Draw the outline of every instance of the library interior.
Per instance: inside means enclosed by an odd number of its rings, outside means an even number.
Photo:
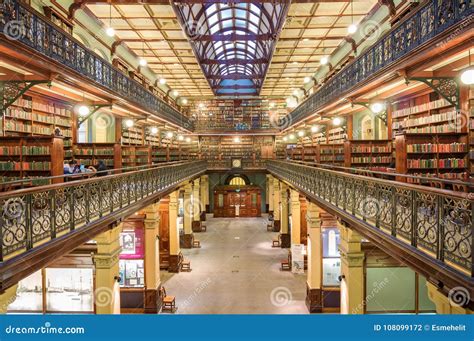
[[[243,0],[0,0],[0,314],[471,314],[474,310],[473,230],[474,226],[474,2],[469,0]]]

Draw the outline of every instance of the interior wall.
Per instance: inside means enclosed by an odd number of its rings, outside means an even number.
[[[387,127],[381,120],[376,117],[376,115],[369,110],[364,110],[353,115],[353,140],[359,140],[366,139],[367,132],[364,131],[364,122],[366,122],[368,117],[370,117],[372,121],[371,126],[373,130],[373,139],[387,139]]]
[[[261,213],[266,212],[266,174],[264,173],[244,173],[249,179],[251,185],[258,185],[261,189]],[[218,185],[224,185],[226,180],[228,176],[234,174],[232,171],[227,173],[209,173],[209,203],[211,213],[214,209],[214,187]],[[234,173],[237,174],[237,172]]]

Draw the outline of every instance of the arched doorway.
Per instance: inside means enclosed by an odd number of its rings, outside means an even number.
[[[251,185],[251,183],[249,179],[246,175],[242,174],[232,174],[227,177],[224,183],[226,184],[224,185],[229,185],[240,186]]]

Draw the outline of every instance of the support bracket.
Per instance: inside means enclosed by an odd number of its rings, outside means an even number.
[[[411,81],[419,81],[425,83],[441,96],[458,109],[460,109],[460,88],[458,83],[455,78],[451,77],[427,77],[429,78],[421,77],[414,77],[410,78],[406,78],[407,85]]]
[[[83,118],[78,120],[78,128],[87,120],[100,109],[106,107],[112,107],[112,104],[100,104],[96,105],[90,105],[89,108],[91,109],[89,114],[84,117]]]
[[[51,85],[51,80],[40,80],[28,81],[16,80],[14,81],[0,81],[0,110],[2,117],[5,113],[5,110],[9,107],[19,98],[24,94],[31,88],[36,85],[41,84],[46,84]]]
[[[388,120],[387,111],[385,108],[385,110],[379,113],[380,114],[375,114],[375,117],[381,120],[385,125],[386,126],[388,126]],[[352,108],[355,105],[360,105],[365,107],[371,111],[370,107],[370,103],[366,102],[353,102],[352,104]]]

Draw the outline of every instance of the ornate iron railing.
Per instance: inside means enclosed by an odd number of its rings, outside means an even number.
[[[24,4],[17,0],[0,0],[0,33],[5,35],[7,39],[19,41],[43,55],[63,65],[124,98],[143,107],[162,118],[187,129],[193,129],[193,123],[185,116],[148,90],[143,85],[127,76],[112,65],[85,47],[76,39]]]
[[[67,232],[76,230],[125,208],[132,204],[151,197],[172,188],[181,182],[198,175],[207,169],[205,160],[169,165],[157,166],[143,170],[58,184],[19,190],[0,194],[0,234],[1,238],[0,251],[1,261],[10,256],[32,249],[37,245],[53,239]]]
[[[397,62],[422,45],[428,43],[432,38],[445,31],[454,25],[465,21],[464,29],[473,23],[474,3],[469,0],[429,0],[412,15],[392,29],[350,64],[340,71],[316,92],[289,114],[289,121],[293,124],[320,110],[326,105],[341,98],[347,93],[354,89],[362,82],[376,76],[378,72]]]
[[[474,196],[470,194],[436,189],[350,174],[284,161],[278,161],[272,160],[267,162],[267,169],[276,176],[305,191],[326,204],[348,214],[356,217],[373,227],[404,242],[434,258],[445,263],[457,266],[463,269],[472,276],[472,261]]]

